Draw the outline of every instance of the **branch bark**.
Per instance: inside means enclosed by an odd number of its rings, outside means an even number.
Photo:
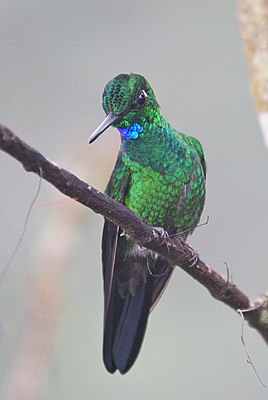
[[[62,193],[98,213],[119,226],[139,244],[168,258],[207,289],[213,297],[227,305],[236,311],[243,312],[244,317],[252,327],[256,329],[268,344],[268,294],[262,296],[253,302],[230,281],[219,274],[199,258],[196,251],[185,241],[178,237],[171,237],[164,240],[153,228],[145,224],[138,216],[125,206],[116,202],[105,194],[98,191],[66,170],[59,167],[20,139],[5,126],[0,125],[0,148],[20,162],[26,171],[35,173],[53,185]]]

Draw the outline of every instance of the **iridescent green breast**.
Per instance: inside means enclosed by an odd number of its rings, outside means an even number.
[[[123,203],[132,210],[150,225],[160,226],[169,231],[180,230],[187,230],[187,234],[193,231],[199,220],[204,205],[205,195],[205,173],[200,156],[190,138],[173,130],[168,132],[164,129],[151,135],[147,133],[141,134],[138,140],[124,142],[122,161],[129,172],[130,178],[127,192]]]

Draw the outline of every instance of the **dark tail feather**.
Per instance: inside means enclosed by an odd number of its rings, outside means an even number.
[[[116,308],[117,306],[117,312],[111,304],[105,317],[104,327],[103,350],[103,360],[106,368],[108,372],[113,373],[118,369],[114,361],[113,353],[113,349],[114,337],[115,337],[118,324],[118,314],[121,315],[122,309],[124,304],[121,298],[117,297]]]
[[[115,363],[119,371],[123,374],[127,372],[133,365],[139,353],[144,337],[151,306],[151,295],[148,295],[148,287],[143,286],[135,296],[135,297],[130,296],[126,299],[122,315],[120,320],[115,339],[113,349],[113,354]]]
[[[105,304],[104,311],[104,327],[103,358],[106,369],[113,374],[117,369],[123,374],[127,372],[133,365],[139,353],[143,340],[150,311],[161,295],[172,273],[172,269],[168,261],[159,256],[156,260],[154,257],[141,257],[135,258],[125,255],[124,250],[124,238],[120,239],[122,247],[118,249],[119,234],[117,226],[106,220],[104,227],[102,246],[103,254],[103,267],[104,289]]]
[[[116,306],[116,315],[113,311],[114,301],[111,305],[106,318],[104,338],[103,355],[105,365],[108,371],[112,373],[118,369],[121,374],[125,374],[133,365],[140,351],[146,328],[151,305],[152,291],[153,285],[148,281],[147,284],[141,287],[139,291],[133,296],[129,295],[124,299],[117,297]]]
[[[124,297],[121,296],[116,279],[113,279],[108,303],[106,309],[104,327],[103,358],[106,369],[112,374],[118,369],[121,374],[125,374],[133,365],[139,353],[145,333],[148,319],[151,309],[155,304],[163,292],[168,282],[173,271],[168,261],[159,257],[156,261],[153,268],[153,274],[147,277],[147,282],[141,285],[134,295],[130,294]]]

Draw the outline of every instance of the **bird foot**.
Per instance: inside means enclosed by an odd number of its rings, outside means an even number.
[[[197,251],[189,246],[190,251],[191,255],[190,259],[189,260],[189,264],[187,263],[188,264],[187,267],[191,268],[195,266],[196,266],[197,262],[198,264],[199,259],[199,255]]]
[[[169,236],[168,232],[166,231],[161,227],[153,227],[154,234],[156,237],[160,236],[163,240],[164,241],[160,244],[163,244]]]
[[[167,239],[170,237],[167,231],[163,230],[165,229],[161,227],[153,227],[154,236],[157,237],[161,236],[162,240],[160,244],[161,245],[165,244],[169,255],[170,255],[170,251],[169,247],[167,243]]]
[[[149,250],[145,247],[141,246],[137,244],[137,247],[140,252],[144,252]]]

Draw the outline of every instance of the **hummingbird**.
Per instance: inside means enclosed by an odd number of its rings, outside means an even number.
[[[147,80],[141,75],[132,73],[128,74],[120,74],[106,84],[102,97],[102,105],[107,117],[89,138],[89,143],[93,142],[110,126],[117,128],[121,137],[120,151],[113,171],[106,189],[107,194],[133,211],[144,221],[157,229],[162,235],[177,235],[186,240],[187,236],[192,233],[198,224],[204,206],[205,196],[206,165],[202,146],[196,138],[177,131],[168,123],[162,115],[153,90]],[[168,284],[175,267],[169,260],[135,243],[121,228],[105,219],[102,240],[102,255],[104,290],[104,320],[103,361],[108,372],[113,373],[117,370],[124,375],[133,365],[139,353],[145,333],[149,315]]]

